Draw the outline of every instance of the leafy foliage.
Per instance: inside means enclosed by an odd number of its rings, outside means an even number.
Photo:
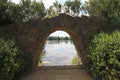
[[[79,58],[77,56],[72,59],[72,63],[73,65],[77,65],[81,63],[79,63]]]
[[[107,18],[115,18],[120,17],[120,0],[101,0],[103,1],[99,0],[89,0],[89,2],[86,2],[86,4],[84,6],[85,11],[89,13],[90,15],[101,16]]]
[[[72,16],[78,16],[80,13],[82,8],[80,7],[82,7],[81,4],[81,0],[65,0],[67,1],[63,4],[65,5],[60,4],[58,1],[54,2],[52,6],[51,5],[49,9],[47,9],[47,17],[52,17],[58,15],[60,13],[64,13],[68,14]]]
[[[52,17],[56,16],[60,13],[62,12],[62,5],[57,1],[55,2],[54,2],[52,6],[50,6],[47,10],[47,17]]]
[[[120,78],[119,74],[120,76],[120,32],[118,31],[116,31],[112,34],[100,33],[99,35],[95,36],[88,48],[88,67],[90,71],[90,72],[95,80],[119,80]]]
[[[9,8],[10,2],[11,1],[5,0],[0,0],[0,23],[1,25],[5,24],[9,24],[13,22],[11,18],[11,13],[8,8]]]
[[[43,19],[46,15],[46,10],[44,5],[42,1],[39,2],[38,0],[38,2],[30,0],[21,0],[20,4],[19,4],[21,8],[23,16],[23,20],[22,18],[23,21],[28,21],[32,19],[39,19],[37,18]]]
[[[7,25],[18,22],[24,22],[28,21],[32,19],[39,19],[37,18],[43,19],[46,15],[46,10],[44,5],[42,1],[38,2],[40,1],[36,2],[38,1],[25,0],[21,0],[19,4],[16,4],[12,2],[9,0],[0,0],[0,25]]]
[[[7,40],[7,41],[3,39],[0,39],[0,80],[12,80],[13,79],[15,74],[22,70],[24,66],[24,58],[23,53],[17,46],[16,48],[15,41],[13,40]]]
[[[18,4],[14,4],[16,3],[11,2],[11,0],[0,0],[0,26],[7,25],[18,22],[24,22],[28,21],[32,19],[44,19],[46,17],[51,17],[49,18],[59,15],[59,13],[65,13],[70,15],[73,16],[85,15],[85,13],[88,15],[101,16],[111,20],[120,21],[120,0],[90,0],[83,5],[81,1],[82,0],[66,0],[64,4],[63,5],[61,4],[57,1],[54,2],[52,6],[50,6],[47,10],[45,7],[42,1],[42,0],[41,1],[31,0],[20,0],[20,3]]]
[[[71,15],[77,15],[75,14],[79,15],[80,14],[81,6],[81,0],[67,0],[64,5],[65,7],[65,12],[70,14]]]

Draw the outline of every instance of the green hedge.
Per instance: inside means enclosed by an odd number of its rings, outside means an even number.
[[[5,40],[0,38],[0,80],[12,80],[13,79],[15,74],[22,70],[24,66],[24,59],[23,52],[17,47],[16,46],[15,41],[13,40]]]
[[[118,31],[116,31],[111,34],[101,33],[95,36],[94,38],[88,47],[88,67],[92,76],[93,76],[94,80],[120,80],[120,32]]]

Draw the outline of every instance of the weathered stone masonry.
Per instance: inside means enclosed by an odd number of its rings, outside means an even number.
[[[14,37],[16,40],[17,44],[24,52],[26,54],[31,57],[27,60],[26,59],[27,64],[33,68],[33,69],[37,68],[38,61],[40,53],[45,42],[47,37],[53,32],[57,30],[62,30],[67,32],[72,38],[77,51],[79,56],[81,57],[83,64],[83,66],[86,66],[86,60],[87,62],[86,55],[86,48],[88,43],[90,39],[94,33],[98,33],[102,31],[102,30],[107,31],[109,29],[113,29],[115,25],[116,26],[119,26],[108,21],[98,17],[88,17],[84,16],[80,17],[72,17],[68,15],[64,14],[59,14],[61,15],[51,18],[47,18],[43,20],[32,20],[28,22],[24,23],[15,24],[9,25],[11,26],[0,27],[0,34],[4,36],[4,35],[8,34],[14,36]],[[107,27],[105,26],[109,26],[109,28]]]

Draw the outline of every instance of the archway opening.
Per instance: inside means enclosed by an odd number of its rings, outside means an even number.
[[[80,55],[78,55],[77,51],[74,44],[72,40],[72,38],[68,33],[64,31],[59,30],[57,31],[56,31],[52,33],[48,36],[41,52],[40,51],[40,55],[38,64],[39,68],[41,66],[62,66],[77,65],[82,65],[82,61],[81,60]]]

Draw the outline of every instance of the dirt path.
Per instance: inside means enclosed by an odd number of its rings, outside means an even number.
[[[92,80],[85,69],[86,68],[81,67],[83,68],[75,67],[41,67],[43,68],[36,69],[36,70],[32,72],[20,79],[21,80]]]

